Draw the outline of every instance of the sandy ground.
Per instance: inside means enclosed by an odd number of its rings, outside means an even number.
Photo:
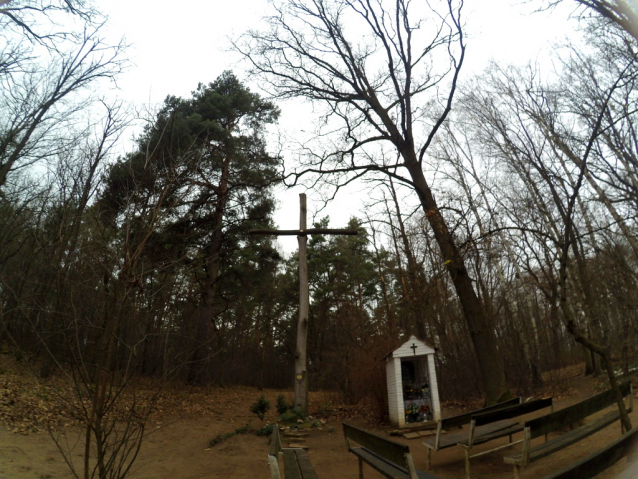
[[[209,449],[208,442],[218,434],[232,431],[251,418],[247,414],[230,417],[212,414],[194,418],[153,420],[131,477],[135,479],[254,478],[270,478],[267,462],[268,438],[252,435],[237,435]],[[73,477],[48,434],[19,435],[0,427],[0,479],[57,479]],[[311,460],[320,478],[358,478],[358,460],[346,451],[339,422],[329,422],[326,426],[310,429],[306,442]],[[523,470],[522,477],[532,479],[537,478],[585,456],[619,435],[621,426],[616,423],[591,437],[566,449],[562,452],[539,461]],[[502,456],[512,450],[507,449],[472,460],[472,478],[505,479],[513,476],[511,467],[503,463]],[[451,448],[433,453],[432,473],[443,479],[464,478],[463,454],[460,448]],[[419,439],[407,440],[397,439],[410,445],[417,468],[425,470],[426,450]],[[625,458],[599,478],[615,478],[624,473],[623,479],[638,477],[638,471],[628,472],[629,464]],[[383,477],[365,465],[365,479],[373,479]],[[506,442],[505,438],[476,448],[476,452]],[[576,401],[577,397],[557,401],[557,409]],[[79,464],[81,453],[79,446],[72,454]],[[366,428],[373,429],[362,419],[352,421]],[[632,415],[633,425],[638,424],[638,415],[635,411]],[[69,443],[75,439],[72,430],[68,430]],[[258,420],[253,420],[253,425],[258,427]],[[381,434],[385,434],[384,429],[377,429]]]

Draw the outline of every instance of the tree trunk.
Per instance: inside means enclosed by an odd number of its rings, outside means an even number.
[[[408,273],[408,301],[409,309],[413,315],[414,327],[419,338],[423,340],[427,340],[427,334],[424,314],[421,297],[424,293],[421,280],[419,281],[421,274],[420,268],[413,253],[403,220],[399,203],[392,179],[390,179],[389,184],[390,192],[394,203],[400,235],[407,261]]]
[[[447,270],[451,277],[467,322],[482,377],[482,383],[485,390],[486,400],[486,405],[491,405],[511,397],[506,381],[503,358],[499,354],[496,344],[496,336],[488,321],[483,307],[472,285],[472,281],[464,264],[464,260],[429,188],[416,158],[412,161],[406,162],[426,216],[431,227],[445,263]]]
[[[206,250],[205,275],[202,287],[202,298],[198,309],[195,342],[195,347],[191,359],[187,382],[200,385],[203,379],[203,370],[209,359],[210,353],[210,347],[214,332],[214,320],[217,283],[219,275],[223,235],[223,220],[228,194],[228,183],[230,159],[227,157],[222,167],[222,172],[220,180],[217,202],[213,221],[211,242]]]

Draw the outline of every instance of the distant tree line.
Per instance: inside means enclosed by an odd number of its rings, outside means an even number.
[[[323,91],[310,81],[328,81],[306,69],[299,78],[272,80],[280,96],[305,96],[331,105],[330,113],[344,122],[340,141],[323,147],[296,170],[302,181],[307,171],[345,183],[365,170],[372,183],[369,207],[346,226],[361,230],[357,237],[311,236],[308,247],[311,298],[308,356],[311,387],[337,390],[351,403],[373,398],[383,410],[386,390],[382,358],[411,333],[435,347],[443,399],[485,393],[490,366],[480,361],[493,355],[496,376],[503,374],[491,387],[494,398],[513,390],[527,393],[542,384],[545,372],[586,360],[587,372],[598,374],[607,366],[627,371],[638,360],[638,62],[636,40],[615,24],[583,19],[587,44],[563,48],[562,61],[551,74],[534,67],[510,68],[493,65],[481,76],[462,82],[458,78],[464,52],[460,7],[451,3],[439,30],[429,44],[434,51],[445,50],[446,67],[442,74],[409,82],[412,67],[422,65],[401,50],[402,40],[381,24],[371,24],[383,46],[383,38],[398,42],[386,45],[403,63],[397,62],[394,76],[365,76],[364,65],[369,51],[341,52],[344,69],[335,71],[342,84],[327,82]],[[68,50],[46,48],[47,69],[30,63],[29,45],[50,41],[45,35],[34,37],[33,43],[7,42],[1,59],[15,59],[0,66],[0,343],[4,350],[18,351],[24,360],[37,359],[44,378],[59,368],[74,364],[78,375],[89,385],[99,375],[125,371],[129,375],[179,379],[193,384],[243,384],[257,387],[291,386],[298,310],[297,256],[283,257],[270,237],[248,235],[249,229],[274,227],[275,186],[284,181],[282,163],[291,161],[270,151],[265,128],[276,122],[280,109],[251,90],[229,71],[207,84],[200,84],[189,98],[169,97],[146,125],[131,152],[115,159],[113,147],[128,122],[120,105],[103,105],[103,117],[82,123],[88,103],[101,104],[90,95],[89,85],[115,77],[121,66],[119,46],[102,47],[96,34],[71,43]],[[341,12],[323,12],[335,45],[348,45],[340,38]],[[266,50],[244,50],[259,68],[276,65]],[[418,97],[446,84],[448,92],[440,103]],[[275,39],[253,33],[249,39],[262,46]],[[6,16],[2,28],[23,28]],[[409,19],[407,2],[398,2],[400,14]],[[318,227],[328,227],[330,218],[319,219]],[[354,79],[339,78],[349,67]]]

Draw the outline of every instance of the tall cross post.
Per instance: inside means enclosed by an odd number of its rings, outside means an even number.
[[[315,234],[357,235],[357,229],[343,229],[307,228],[307,218],[306,197],[305,193],[300,193],[300,221],[299,230],[250,230],[248,234],[289,235],[296,235],[298,239],[299,251],[299,291],[300,295],[295,360],[295,403],[294,407],[297,412],[307,413],[308,384],[307,379],[307,341],[309,318],[309,288],[307,258],[307,235]]]

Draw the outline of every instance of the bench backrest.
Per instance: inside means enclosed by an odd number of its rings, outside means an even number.
[[[553,397],[538,399],[500,409],[493,411],[473,415],[472,418],[476,426],[479,426],[524,415],[553,405]]]
[[[579,403],[541,417],[525,422],[525,428],[529,428],[530,434],[530,439],[532,439],[548,433],[571,425],[593,414],[602,410],[616,402],[614,391],[610,389],[587,399]],[[629,395],[631,391],[631,383],[628,381],[620,385],[620,389],[623,397]]]
[[[281,439],[278,424],[274,424],[271,436],[271,441],[269,450],[268,459],[269,467],[271,475],[271,479],[281,479],[281,476],[279,468],[279,453],[282,449],[281,444]]]
[[[638,448],[638,427],[633,429],[613,441],[600,450],[560,470],[543,477],[542,479],[589,479],[594,477],[613,465],[624,456]]]
[[[281,443],[281,439],[278,425],[274,423],[271,436],[271,440],[269,452],[269,455],[273,456],[277,456],[277,454],[282,450]]]
[[[409,446],[387,439],[345,423],[343,423],[344,436],[349,449],[350,449],[349,439],[368,449],[376,454],[385,458],[391,462],[407,469],[409,468],[406,456],[410,454]]]
[[[519,404],[521,403],[521,397],[517,397],[510,400],[506,401],[478,410],[447,418],[440,420],[438,429],[446,430],[462,426],[466,424],[469,424],[473,416],[484,413]]]

